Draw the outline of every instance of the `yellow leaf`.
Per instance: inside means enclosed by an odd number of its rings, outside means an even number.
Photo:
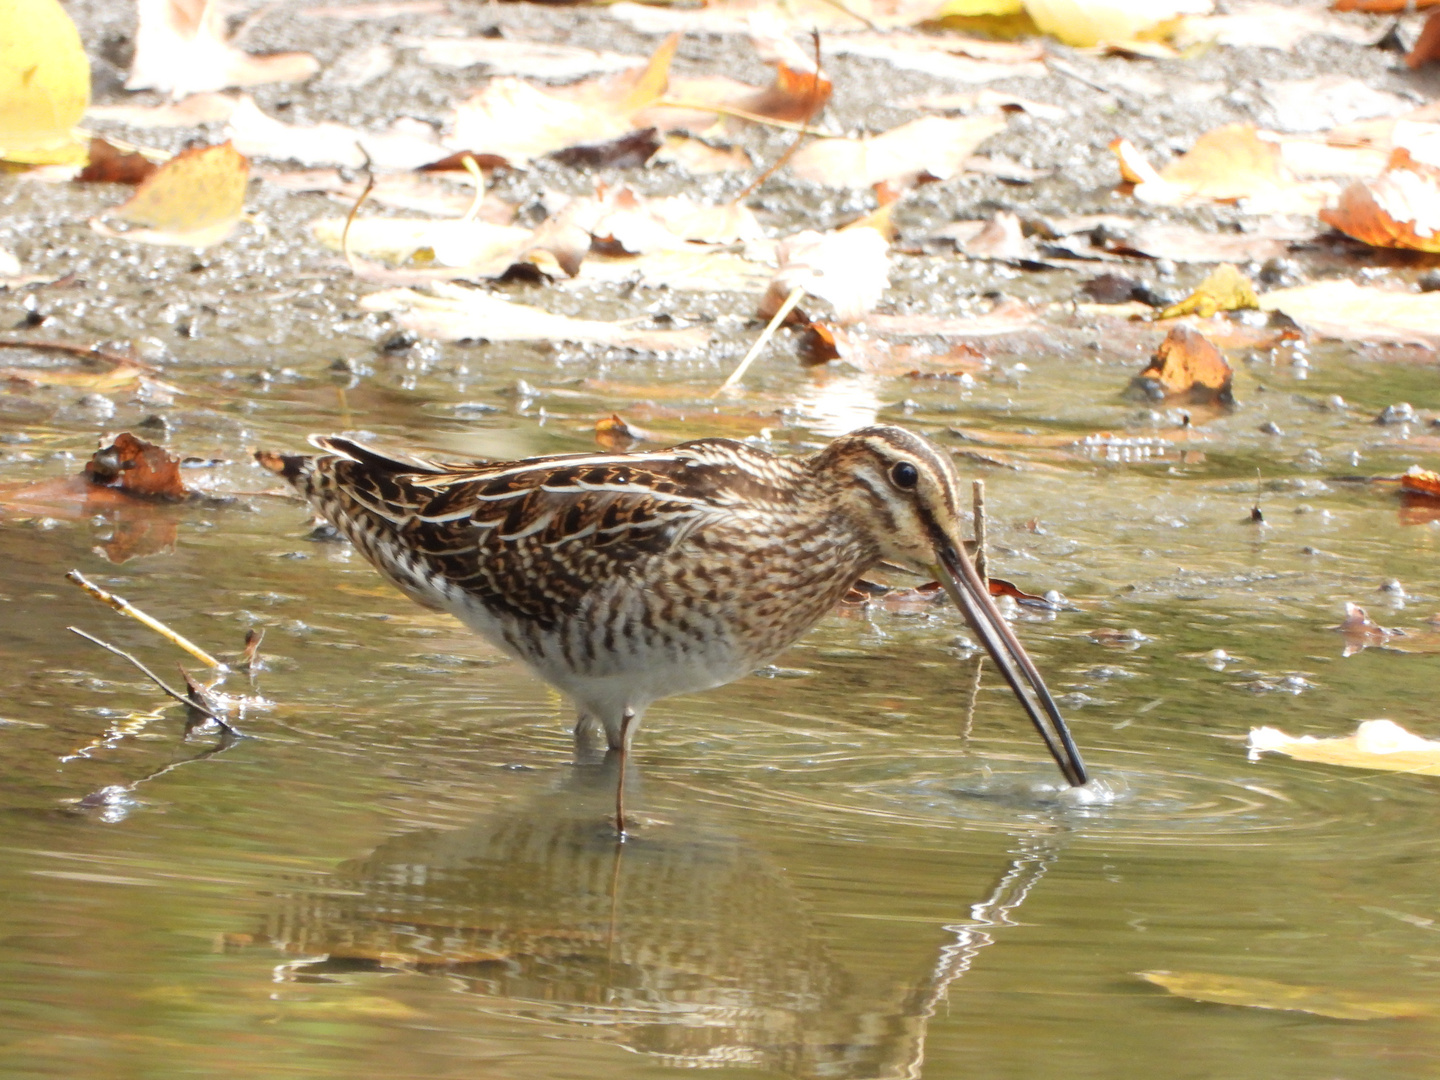
[[[1266,751],[1283,753],[1297,760],[1349,767],[1414,773],[1419,775],[1440,776],[1440,741],[1425,739],[1386,719],[1362,721],[1352,736],[1318,739],[1312,736],[1291,737],[1275,728],[1265,727],[1250,730],[1249,745],[1252,757]]]
[[[948,0],[936,13],[934,18],[990,16],[1007,16],[1017,14],[1026,8],[1023,0]]]
[[[1041,31],[1052,35],[1068,45],[1090,48],[1104,42],[1131,42],[1148,29],[1185,13],[1208,12],[1211,5],[1207,0],[1097,0],[1025,0],[1024,6]]]
[[[216,146],[195,148],[179,154],[139,186],[132,198],[111,213],[115,218],[144,228],[118,233],[94,219],[90,224],[104,235],[160,245],[205,248],[224,240],[241,217],[249,174],[249,161],[228,142]]]
[[[1440,1015],[1440,1010],[1434,1002],[1382,998],[1354,991],[1281,983],[1265,979],[1196,972],[1179,972],[1153,970],[1134,973],[1139,977],[1176,995],[1208,1003],[1266,1009],[1297,1011],[1335,1019],[1366,1020]]]
[[[1193,313],[1203,318],[1209,318],[1218,312],[1258,308],[1260,305],[1252,284],[1234,265],[1226,263],[1219,266],[1203,281],[1189,297],[1161,312],[1159,319],[1167,319]]]
[[[73,130],[88,106],[90,93],[90,69],[75,24],[56,0],[7,0],[0,4],[0,159],[23,164],[84,164],[89,140],[76,140]]]

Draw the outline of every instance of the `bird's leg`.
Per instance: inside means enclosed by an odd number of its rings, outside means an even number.
[[[620,734],[618,750],[618,762],[619,772],[617,784],[616,809],[616,826],[619,838],[622,842],[626,836],[626,823],[624,805],[624,793],[631,726],[635,719],[635,713],[628,706],[624,711],[620,727]]]

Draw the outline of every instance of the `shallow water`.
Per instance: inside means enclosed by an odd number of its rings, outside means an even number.
[[[637,744],[630,791],[641,824],[622,850],[607,829],[614,766],[576,757],[564,702],[452,622],[408,605],[344,546],[306,540],[307,517],[242,458],[245,445],[299,446],[304,431],[344,426],[484,456],[584,448],[591,416],[639,399],[614,384],[672,386],[698,410],[722,365],[563,360],[517,351],[475,375],[477,350],[447,349],[422,369],[380,356],[375,376],[345,386],[322,348],[267,384],[178,365],[166,376],[191,393],[169,410],[177,449],[231,462],[189,477],[242,496],[237,504],[145,511],[142,525],[173,524],[173,550],[112,564],[103,553],[127,525],[105,515],[1,520],[0,768],[0,1050],[6,1075],[658,1077],[698,1064],[775,1077],[1032,1076],[1420,1077],[1435,1073],[1433,1019],[1355,1021],[1191,1002],[1139,981],[1138,970],[1201,971],[1440,1005],[1433,827],[1437,780],[1246,757],[1251,726],[1333,735],[1380,714],[1433,735],[1433,523],[1401,525],[1393,491],[1326,480],[1336,474],[1399,471],[1431,448],[1425,433],[1373,425],[1379,407],[1404,396],[1423,409],[1432,372],[1329,350],[1308,371],[1259,363],[1240,375],[1241,409],[1197,428],[1188,455],[1015,449],[1022,471],[987,468],[996,572],[1033,591],[1060,589],[1074,609],[1016,617],[1097,778],[1086,792],[1067,792],[992,670],[981,670],[948,608],[838,613],[761,677],[654,707]],[[950,424],[974,431],[1154,434],[1118,396],[1130,361],[1081,362],[1019,355],[1029,370],[958,394],[767,364],[754,392],[761,401],[810,400],[810,411],[772,422],[778,450],[879,415],[946,438]],[[217,753],[127,665],[64,631],[77,624],[171,672],[180,655],[63,582],[75,567],[213,649],[237,649],[246,627],[264,627],[265,668],[226,687],[256,696],[240,724],[248,737]],[[51,418],[24,427],[32,442],[7,447],[5,482],[73,473],[91,444],[82,425]],[[1382,624],[1411,628],[1413,655],[1373,648],[1342,658],[1342,602],[1364,602]],[[701,412],[675,424],[675,437],[725,429]],[[573,393],[516,397],[515,378]],[[1138,630],[1107,645],[1091,633]],[[1410,596],[1376,591],[1393,577]],[[1260,435],[1266,417],[1291,435]]]

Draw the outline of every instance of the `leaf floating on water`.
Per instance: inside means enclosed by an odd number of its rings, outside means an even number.
[[[1332,1019],[1363,1020],[1440,1016],[1440,1002],[1386,998],[1349,990],[1282,983],[1266,979],[1195,972],[1152,970],[1134,973],[1140,978],[1177,996],[1208,1003],[1253,1008],[1303,1012]]]
[[[1422,469],[1418,466],[1413,466],[1399,478],[1401,487],[1404,491],[1440,498],[1440,473]]]
[[[1229,403],[1233,402],[1232,390],[1233,371],[1220,350],[1199,332],[1188,326],[1181,325],[1173,328],[1157,350],[1146,369],[1134,381],[1148,396],[1161,397],[1186,395],[1191,401]]]
[[[1333,628],[1345,636],[1346,643],[1343,655],[1347,657],[1362,651],[1367,647],[1384,645],[1391,637],[1405,636],[1404,631],[1386,628],[1374,622],[1368,615],[1365,609],[1348,601],[1345,606],[1346,616],[1344,621]]]
[[[1430,776],[1440,776],[1440,742],[1415,735],[1388,719],[1361,721],[1354,735],[1330,738],[1292,737],[1275,728],[1263,727],[1251,730],[1248,744],[1252,761],[1265,752],[1283,753],[1297,760],[1346,767],[1401,772]]]
[[[178,460],[162,448],[124,432],[117,436],[110,446],[96,452],[84,468],[84,474],[92,484],[119,489],[136,496],[167,501],[181,501],[191,494],[181,479]]]
[[[78,31],[70,17],[56,0],[8,0],[0,6],[0,160],[31,165],[82,165],[86,159],[86,143],[75,137],[74,128],[85,112],[90,96],[90,69]]]
[[[114,218],[143,227],[119,233],[93,218],[90,225],[103,235],[158,245],[205,248],[225,240],[242,216],[249,173],[249,161],[227,142],[216,146],[192,148],[176,156],[140,185],[131,199],[110,213]]]

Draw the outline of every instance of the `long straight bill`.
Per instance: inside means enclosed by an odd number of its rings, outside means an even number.
[[[988,590],[970,561],[956,546],[947,542],[936,545],[942,572],[938,580],[960,609],[1029,716],[1067,780],[1076,787],[1087,782],[1087,772],[1070,733],[1038,670],[990,597]]]

